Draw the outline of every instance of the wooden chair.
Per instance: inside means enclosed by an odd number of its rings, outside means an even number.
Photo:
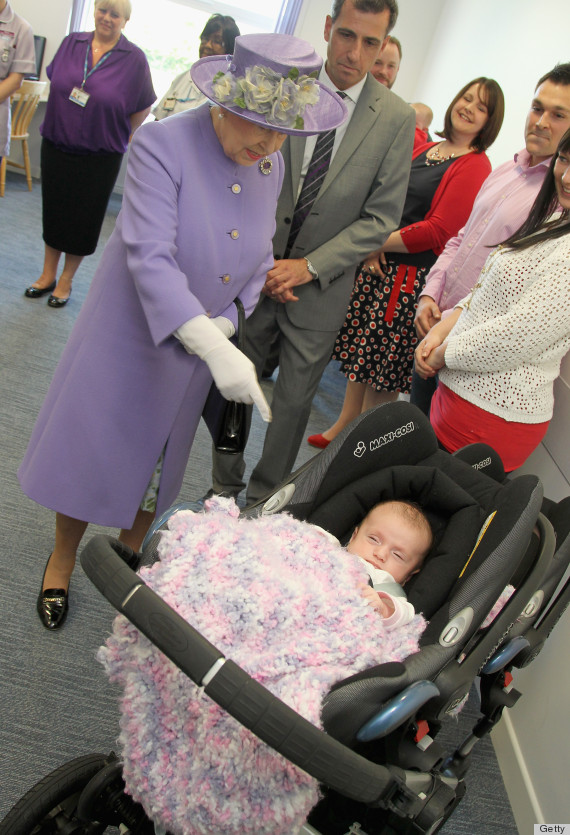
[[[0,165],[0,197],[4,197],[6,170],[7,165],[25,170],[29,190],[32,191],[32,179],[28,147],[29,127],[39,102],[40,97],[46,86],[46,82],[32,81],[23,81],[21,87],[12,97],[11,103],[12,107],[12,117],[11,142],[18,140],[22,142],[23,163],[18,163],[4,157]]]

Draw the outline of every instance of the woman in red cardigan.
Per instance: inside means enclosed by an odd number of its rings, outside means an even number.
[[[414,150],[408,188],[400,228],[389,236],[381,248],[365,258],[357,277],[346,320],[337,338],[333,358],[339,360],[348,382],[342,411],[334,425],[321,434],[310,436],[308,443],[323,448],[354,418],[371,407],[397,398],[399,392],[409,393],[417,337],[413,325],[417,301],[427,274],[446,244],[466,223],[478,191],[492,168],[485,151],[498,136],[504,113],[503,91],[495,80],[481,77],[465,85],[448,107],[441,133],[442,141],[427,143]]]

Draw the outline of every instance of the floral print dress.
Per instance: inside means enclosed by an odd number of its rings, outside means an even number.
[[[418,297],[424,285],[427,273],[438,258],[432,250],[416,253],[388,253],[387,258],[387,269],[384,277],[370,273],[363,269],[357,270],[355,285],[344,324],[337,337],[332,358],[341,362],[341,370],[350,381],[368,384],[381,391],[410,393],[414,351],[418,341],[414,326],[414,320]],[[426,151],[412,162],[409,185],[400,226],[404,227],[422,220],[429,210],[436,190],[445,172],[455,160],[449,159],[437,165],[426,165]]]

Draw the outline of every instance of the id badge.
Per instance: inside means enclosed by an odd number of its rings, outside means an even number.
[[[91,95],[84,90],[76,87],[74,87],[70,93],[69,100],[73,102],[81,107],[85,107]]]
[[[163,106],[164,110],[169,112],[173,110],[175,106],[177,99],[174,97],[170,97],[166,99],[165,100]]]
[[[0,35],[0,61],[3,63],[7,63],[10,61],[12,53],[12,42],[14,37],[13,33],[1,32]]]

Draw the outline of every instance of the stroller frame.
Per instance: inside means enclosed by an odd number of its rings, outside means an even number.
[[[416,652],[388,688],[381,682],[387,695],[347,739],[338,738],[313,726],[228,659],[149,588],[133,570],[139,558],[111,537],[95,536],[80,555],[83,568],[104,596],[218,704],[278,752],[316,778],[334,794],[370,808],[386,810],[383,829],[350,828],[348,832],[434,834],[445,824],[465,792],[465,779],[473,746],[497,724],[505,707],[511,707],[521,695],[510,687],[511,670],[531,663],[570,601],[570,581],[551,599],[569,561],[570,539],[566,536],[557,551],[553,526],[541,512],[542,496],[538,479],[526,485],[531,511],[524,530],[518,534],[519,545],[527,540],[535,522],[539,535],[539,552],[527,561],[515,592],[487,629],[466,629],[462,643],[440,646],[433,661]],[[152,833],[154,826],[124,790],[120,763],[113,754],[83,757],[66,764],[29,791],[0,824],[0,835],[22,835],[33,830],[22,827],[21,820],[31,810],[41,786],[46,816],[68,815],[71,833],[104,832],[107,825],[123,825],[123,832]],[[343,444],[380,437],[375,421],[381,418],[398,426],[413,424],[427,433],[424,416],[410,404],[399,403],[373,410],[349,426],[334,443],[295,473],[267,499],[243,511],[247,517],[287,509],[294,514],[306,499],[306,483],[315,480],[311,467],[318,457],[332,460]],[[447,758],[434,740],[444,717],[465,697],[477,675],[481,680],[481,719],[464,742]],[[324,700],[323,721],[335,724],[335,690]],[[373,761],[365,755],[380,740],[389,760],[384,765]],[[447,622],[441,636],[456,628],[464,612]],[[310,820],[300,832],[317,833]],[[432,676],[417,676],[417,663]],[[467,463],[457,461],[457,466],[470,470]],[[37,833],[60,831],[46,828]]]

